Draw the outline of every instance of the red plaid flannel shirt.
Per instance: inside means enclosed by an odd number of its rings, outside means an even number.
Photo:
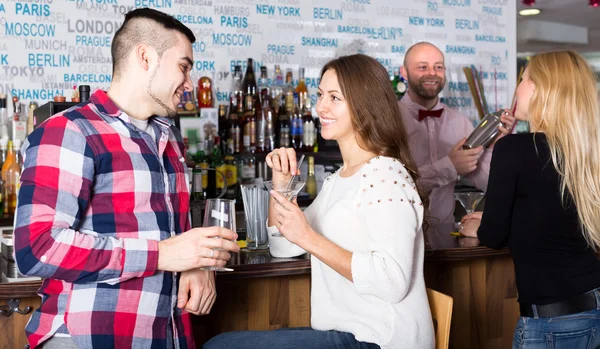
[[[39,276],[45,279],[39,291],[43,304],[34,313],[26,329],[31,346],[36,347],[58,331],[68,333],[80,348],[165,348],[171,340],[175,348],[195,348],[188,312],[176,308],[178,274],[157,270],[158,242],[190,229],[188,180],[183,147],[178,131],[170,126],[166,118],[153,117],[150,122],[155,131],[157,140],[136,128],[103,91],[96,91],[87,102],[52,117],[35,129],[24,144],[24,161],[15,222],[15,257],[22,274]]]

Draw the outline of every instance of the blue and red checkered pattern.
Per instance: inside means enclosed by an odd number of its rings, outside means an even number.
[[[155,140],[131,124],[128,116],[115,105],[104,91],[96,91],[88,101],[52,117],[35,129],[25,142],[23,151],[24,161],[15,222],[15,256],[20,271],[25,274],[39,276],[45,279],[39,291],[43,304],[34,313],[26,329],[31,346],[36,347],[60,329],[67,331],[80,348],[166,348],[167,334],[172,333],[175,348],[195,348],[192,335],[189,314],[176,308],[177,274],[157,270],[158,242],[190,229],[189,194],[184,148],[178,131],[170,126],[166,118],[153,117],[150,123],[157,136]]]

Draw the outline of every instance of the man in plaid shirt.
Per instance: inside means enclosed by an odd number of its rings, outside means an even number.
[[[214,274],[197,268],[205,266],[223,266],[230,257],[228,251],[238,251],[235,232],[220,228],[190,228],[188,181],[184,149],[179,132],[163,116],[173,116],[184,90],[194,91],[189,74],[193,63],[192,47],[195,37],[189,29],[169,15],[150,9],[137,9],[128,13],[112,42],[113,80],[107,92],[97,90],[89,100],[51,118],[39,126],[28,138],[24,146],[24,162],[15,221],[15,254],[19,269],[23,274],[40,276],[45,279],[39,292],[43,303],[25,327],[31,347],[130,348],[195,348],[189,314],[208,314],[215,299]]]

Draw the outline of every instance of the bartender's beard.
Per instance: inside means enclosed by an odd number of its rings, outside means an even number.
[[[438,76],[424,76],[417,80],[411,78],[409,74],[407,74],[409,89],[413,91],[416,95],[425,100],[431,100],[436,99],[438,95],[443,89],[445,85],[446,81],[445,77],[441,78]],[[438,86],[434,89],[428,88],[424,83],[430,81],[438,81]]]
[[[161,107],[165,110],[166,116],[170,118],[174,118],[177,114],[176,110],[173,109],[168,106],[153,92],[151,88],[158,71],[159,65],[155,68],[155,69],[149,81],[147,88],[147,92],[150,97]]]

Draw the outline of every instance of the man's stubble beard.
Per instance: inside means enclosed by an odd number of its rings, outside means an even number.
[[[417,81],[411,79],[410,74],[407,73],[407,77],[409,88],[414,93],[421,98],[427,100],[431,100],[436,99],[439,94],[443,89],[445,85],[446,81],[445,77],[442,79],[437,77],[440,83],[438,88],[432,92],[424,87],[422,80],[426,79],[423,77]]]
[[[156,94],[152,91],[151,87],[159,69],[160,65],[159,63],[155,69],[149,81],[147,88],[147,92],[150,97],[159,105],[165,110],[166,114],[166,116],[170,118],[174,118],[177,114],[177,111],[173,109],[168,106],[156,96]]]

